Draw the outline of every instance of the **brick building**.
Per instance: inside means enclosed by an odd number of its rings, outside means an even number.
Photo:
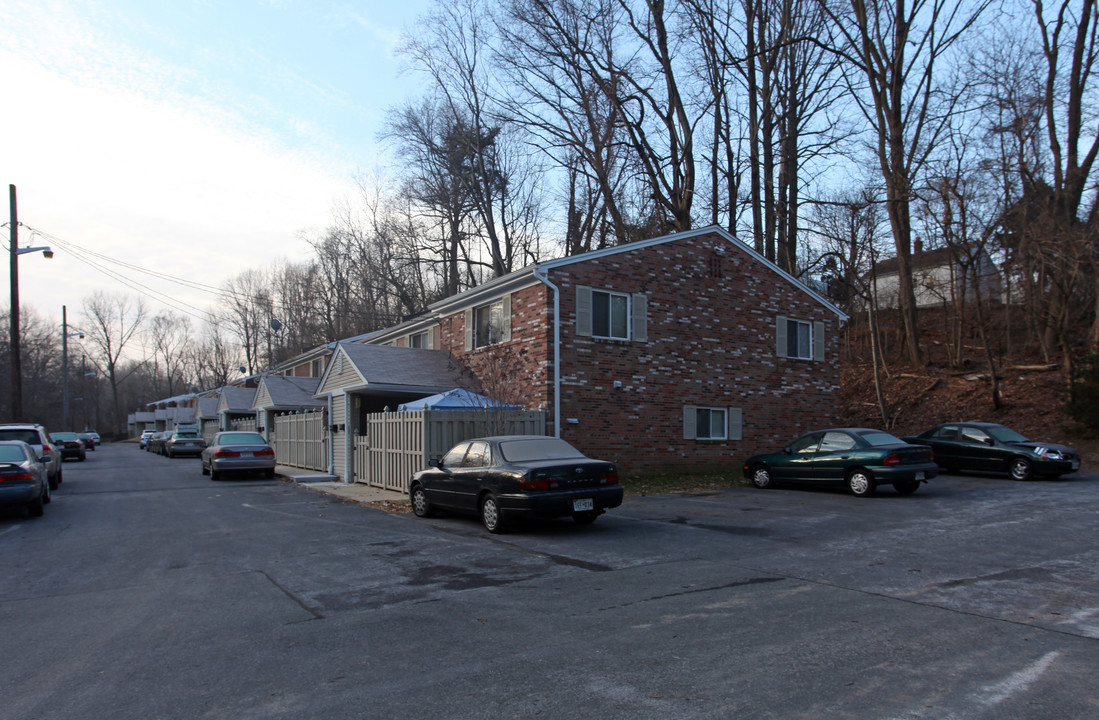
[[[442,351],[469,370],[489,397],[547,411],[549,430],[593,456],[614,461],[627,472],[729,465],[756,451],[782,445],[799,432],[835,423],[840,373],[837,335],[845,314],[719,227],[708,227],[534,265],[432,305],[425,315],[371,336],[366,342]]]

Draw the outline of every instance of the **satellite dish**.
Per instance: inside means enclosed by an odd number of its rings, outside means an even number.
[[[270,325],[271,329],[275,332],[279,332],[282,327],[282,323],[278,319],[272,318],[270,321]]]
[[[247,372],[246,368],[244,366],[240,366],[239,369],[240,373],[242,374],[246,374]]]

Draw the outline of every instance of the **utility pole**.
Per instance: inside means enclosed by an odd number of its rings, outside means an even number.
[[[17,422],[23,420],[21,356],[20,339],[20,323],[18,273],[18,221],[16,185],[9,184],[10,204],[10,318],[11,410],[10,420]]]
[[[69,392],[68,358],[67,345],[68,334],[67,323],[67,308],[63,304],[63,357],[62,361],[63,369],[63,427],[66,432],[71,428],[70,415]]]

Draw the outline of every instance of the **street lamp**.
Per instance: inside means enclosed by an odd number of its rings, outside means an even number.
[[[22,254],[41,251],[47,259],[53,258],[53,251],[48,247],[38,247],[18,248],[18,228],[16,187],[13,183],[9,186],[10,196],[10,290],[11,294],[10,311],[11,399],[11,420],[16,421],[23,420],[20,322],[18,276],[18,256]]]
[[[80,332],[68,332],[67,321],[67,311],[66,306],[63,306],[63,417],[64,429],[71,430],[70,416],[68,362],[67,343],[69,337],[78,337],[78,339],[84,339],[84,334]]]

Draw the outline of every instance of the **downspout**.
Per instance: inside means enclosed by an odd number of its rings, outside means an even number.
[[[333,406],[333,396],[331,392],[327,396],[327,418],[328,422],[325,423],[325,431],[328,437],[327,448],[328,446],[328,460],[327,475],[334,475],[334,434],[331,429],[332,414]]]
[[[533,275],[551,289],[553,293],[553,352],[554,362],[553,403],[554,437],[561,438],[561,417],[560,388],[561,384],[560,363],[560,290],[551,282],[542,266],[536,264]]]

